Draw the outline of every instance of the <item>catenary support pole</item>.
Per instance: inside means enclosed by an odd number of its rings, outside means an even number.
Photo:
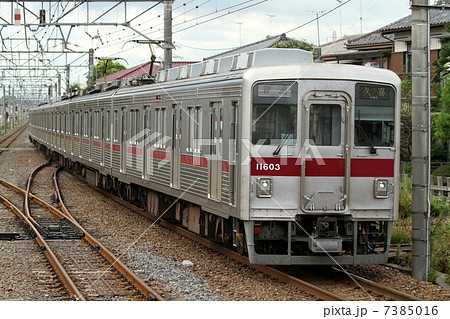
[[[169,1],[164,1],[164,69],[168,69],[172,67],[172,12],[172,8],[173,0],[167,0]]]
[[[94,88],[94,80],[95,82],[94,75],[94,49],[90,48],[92,49],[89,49],[89,66],[88,83],[88,87],[90,90],[93,86]]]
[[[430,194],[429,188],[430,174],[430,73],[429,50],[429,15],[428,8],[424,7],[428,5],[428,0],[413,0],[412,3],[412,276],[417,279],[425,281],[428,275],[430,256],[429,238]]]

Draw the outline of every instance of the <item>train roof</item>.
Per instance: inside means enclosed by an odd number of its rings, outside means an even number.
[[[110,82],[106,88],[89,92],[78,92],[51,104],[45,104],[34,109],[57,107],[68,102],[88,106],[94,101],[132,94],[143,94],[152,90],[167,89],[173,86],[186,85],[201,85],[210,84],[213,77],[215,83],[226,80],[241,79],[255,80],[267,78],[280,79],[333,79],[378,82],[387,82],[399,86],[400,80],[396,74],[390,70],[380,69],[344,64],[313,63],[312,52],[296,49],[284,49],[270,48],[197,63],[160,71],[157,76],[155,84],[136,86],[120,86]]]
[[[221,74],[235,71],[244,70],[254,67],[262,66],[301,63],[313,63],[313,56],[312,52],[299,49],[268,48],[234,55],[183,66],[166,70],[162,70],[158,72],[156,80],[159,83],[190,78],[195,78],[206,75]]]

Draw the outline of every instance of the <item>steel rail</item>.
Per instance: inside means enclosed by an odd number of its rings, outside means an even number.
[[[78,227],[84,234],[84,238],[91,246],[96,248],[102,255],[105,258],[111,263],[111,266],[118,270],[120,273],[142,293],[149,299],[153,300],[164,301],[163,297],[158,294],[155,290],[150,287],[133,273],[122,261],[114,256],[109,250],[86,231],[75,219],[70,213],[63,202],[60,190],[58,184],[57,172],[60,170],[58,169],[53,176],[53,182],[57,199],[61,208],[63,215]]]
[[[5,142],[6,142],[5,145],[1,146],[0,149],[0,154],[2,154],[8,146],[12,144],[12,142],[14,142],[21,133],[23,133],[28,126],[28,122],[27,122],[24,124],[19,128],[8,135],[2,140],[0,141],[0,145]]]
[[[46,256],[52,267],[69,293],[73,298],[77,300],[84,301],[85,299],[75,285],[49,246],[45,241],[39,232],[30,221],[14,204],[10,202],[7,198],[0,194],[0,198],[4,204],[8,207],[33,231],[36,236],[35,239],[44,255]],[[4,182],[6,181],[0,180],[4,185],[10,184]]]
[[[342,274],[349,276],[360,284],[364,289],[373,291],[377,292],[386,297],[391,298],[396,301],[423,301],[423,300],[413,296],[405,293],[383,285],[377,283],[362,277],[349,273],[337,268],[332,267],[333,270]]]
[[[150,300],[154,300],[163,301],[164,299],[155,291],[147,285],[140,279],[125,265],[119,260],[105,247],[80,226],[78,222],[71,216],[63,202],[61,196],[57,182],[56,174],[54,174],[53,179],[55,190],[62,212],[38,197],[30,193],[32,179],[36,172],[47,165],[49,163],[45,163],[35,168],[28,178],[26,191],[0,178],[0,183],[25,196],[25,208],[26,214],[22,215],[27,221],[37,232],[40,235],[36,228],[41,227],[31,216],[29,208],[29,199],[48,209],[60,218],[65,218],[83,233],[84,237],[83,237],[91,246],[96,248],[101,253],[104,258],[110,262],[112,266],[117,270],[147,298]],[[42,237],[42,240],[45,244],[45,240]],[[80,301],[85,299],[79,298]],[[61,264],[58,265],[62,268]]]
[[[216,251],[250,267],[279,280],[293,285],[298,287],[304,291],[324,301],[345,301],[347,300],[330,292],[299,279],[267,266],[251,264],[247,258],[229,249],[197,235],[185,229],[170,223],[162,219],[159,219],[160,225],[165,227],[173,231]],[[102,194],[111,199],[137,213],[153,221],[157,221],[157,218],[134,205],[115,196],[103,189],[89,184],[89,185]],[[82,177],[71,172],[71,174],[83,181],[85,181]]]

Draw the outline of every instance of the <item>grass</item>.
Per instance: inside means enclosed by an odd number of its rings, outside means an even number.
[[[430,268],[428,281],[435,282],[439,271],[446,274],[446,281],[450,283],[450,207],[446,199],[437,197],[431,197],[431,214],[432,216],[430,224],[431,267]],[[393,232],[391,240],[392,244],[405,244],[412,243],[412,187],[411,178],[404,174],[400,186],[399,213],[399,218],[394,224]],[[395,261],[402,266],[411,267],[411,254],[401,254],[399,250]]]

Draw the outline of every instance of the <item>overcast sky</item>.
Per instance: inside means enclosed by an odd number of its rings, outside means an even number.
[[[277,35],[299,27],[295,30],[287,33],[288,36],[299,40],[303,39],[314,44],[318,44],[318,35],[316,15],[331,12],[319,19],[319,31],[321,44],[331,41],[334,31],[338,37],[342,35],[350,35],[370,32],[410,14],[409,0],[351,0],[345,4],[346,0],[339,1],[335,0],[268,0],[258,5],[178,33],[182,26],[176,26],[177,21],[183,20],[183,14],[174,20],[174,41],[178,46],[175,54],[184,59],[197,59],[213,55],[227,49],[261,40],[268,35]],[[229,0],[213,1],[198,9],[200,17],[200,10],[205,13],[215,10],[215,5],[221,6],[242,2]],[[174,12],[174,17],[181,13],[183,9]],[[340,8],[333,11],[340,3],[345,3]],[[177,0],[174,4],[174,8],[182,1]],[[215,52],[211,49],[220,49]],[[205,1],[193,1],[199,3]]]
[[[206,57],[243,45],[262,40],[268,36],[284,33],[289,37],[310,42],[314,44],[318,44],[318,32],[316,16],[326,14],[319,19],[320,44],[332,41],[334,32],[338,37],[370,32],[410,14],[409,0],[319,0],[175,0],[173,4],[173,38],[176,48],[173,60],[199,61]],[[123,63],[130,67],[149,60],[150,52],[147,46],[133,44],[128,42],[124,45],[124,39],[131,39],[128,31],[111,33],[105,28],[100,28],[103,45],[98,40],[78,41],[80,45],[97,47],[96,56],[120,56],[124,58]],[[152,39],[163,39],[163,5],[161,4],[131,24]],[[128,17],[139,12],[139,3],[130,4]],[[155,47],[156,55],[162,60],[164,50]],[[95,30],[89,26],[89,33],[95,34]],[[342,3],[341,7],[336,9]]]

